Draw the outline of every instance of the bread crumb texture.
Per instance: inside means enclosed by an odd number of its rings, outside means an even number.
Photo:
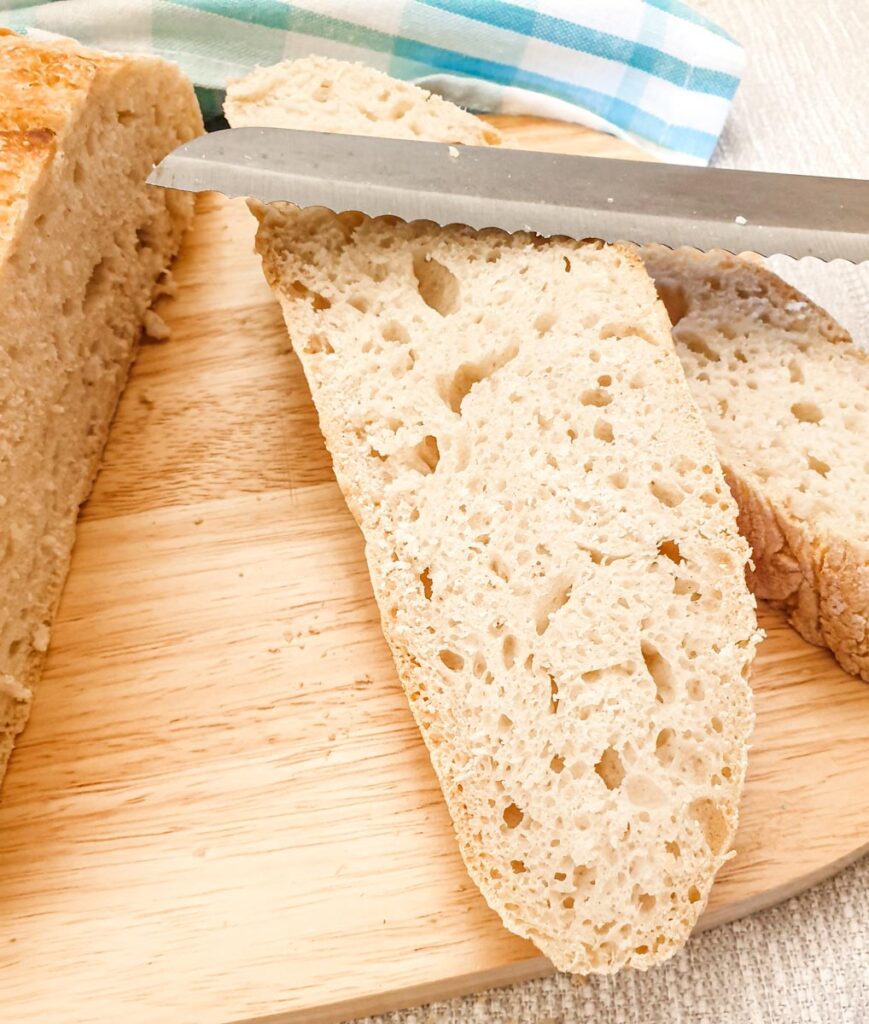
[[[153,162],[202,129],[192,88],[175,67],[157,58],[123,57],[89,51],[68,40],[42,44],[4,33],[0,38],[0,371],[0,774],[29,712],[31,693],[48,646],[50,625],[69,563],[78,508],[90,490],[108,427],[157,284],[176,252],[192,210],[191,197],[145,188],[144,179]]]
[[[243,79],[229,84],[224,109],[229,122],[236,127],[244,124],[268,127],[290,127],[297,130],[322,131],[473,145],[491,145],[500,143],[500,135],[496,129],[437,95],[368,67],[318,55],[269,67],[258,68]]]
[[[471,876],[511,929],[531,939],[561,968],[582,973],[652,965],[682,945],[696,921],[733,835],[752,719],[747,677],[756,639],[753,604],[742,577],[748,549],[736,532],[735,508],[704,427],[689,396],[651,282],[631,255],[617,248],[344,215],[270,207],[263,214],[258,244],[312,389],[340,483],[364,533],[374,589],[402,681],[442,784]]]
[[[869,357],[829,315],[776,276],[757,265],[727,254],[647,247],[642,254],[670,313],[677,349],[693,393],[713,433],[732,490],[740,506],[740,527],[752,546],[755,568],[748,579],[756,594],[785,608],[792,624],[812,643],[828,646],[845,669],[869,681]]]

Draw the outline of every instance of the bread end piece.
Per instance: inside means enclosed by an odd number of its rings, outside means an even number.
[[[0,777],[26,718],[48,645],[50,627],[69,566],[78,507],[89,493],[116,404],[137,346],[143,322],[192,216],[192,197],[146,187],[144,180],[152,165],[170,150],[203,130],[192,87],[174,66],[158,58],[111,55],[81,47],[69,39],[40,44],[6,32],[0,38],[0,360],[0,405],[4,410],[0,433],[0,518],[2,593],[0,600]]]

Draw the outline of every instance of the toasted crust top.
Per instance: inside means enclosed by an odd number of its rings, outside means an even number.
[[[0,33],[0,247],[10,242],[27,208],[28,199],[44,170],[63,149],[64,139],[76,122],[98,77],[103,74],[112,74],[136,58],[107,54],[84,48],[71,39],[38,43],[2,29]]]

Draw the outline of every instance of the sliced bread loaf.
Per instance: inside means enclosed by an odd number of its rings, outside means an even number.
[[[509,928],[535,942],[561,969],[583,973],[649,966],[671,955],[688,937],[733,838],[752,722],[748,674],[757,637],[753,605],[743,578],[747,547],[736,531],[736,511],[672,347],[666,315],[638,258],[619,247],[418,223],[273,205],[261,209],[257,245],[312,391],[340,486],[364,534],[373,587],[401,681],[437,772],[470,875]],[[230,92],[233,124],[257,123],[259,108],[245,109],[238,86]],[[271,77],[285,94],[295,80],[291,64]],[[318,122],[320,129],[344,127],[340,107]]]
[[[740,528],[752,547],[754,567],[748,578],[756,595],[784,607],[793,626],[811,643],[828,646],[845,669],[869,682],[869,357],[834,320],[800,293],[756,263],[726,254],[647,247],[642,254],[670,313],[677,349],[694,395],[712,431],[732,491],[740,507]]]
[[[0,38],[0,350],[0,750],[0,776],[29,711],[31,695],[48,641],[50,624],[68,568],[78,507],[90,490],[109,424],[152,299],[176,251],[192,210],[190,197],[147,187],[143,181],[152,164],[178,144],[201,131],[201,121],[192,88],[175,67],[157,58],[117,57],[85,50],[70,41],[38,45],[6,32]]]

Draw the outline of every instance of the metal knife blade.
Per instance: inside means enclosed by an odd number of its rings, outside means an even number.
[[[597,237],[608,241],[657,242],[672,246],[816,257],[828,261],[840,258],[856,263],[869,259],[869,181],[704,168],[600,158],[267,128],[227,129],[199,137],[179,147],[152,170],[150,184],[196,192],[207,191],[341,211],[356,210],[371,216],[394,215],[403,219],[466,224],[474,228],[498,227],[507,231],[528,230],[546,236]]]

